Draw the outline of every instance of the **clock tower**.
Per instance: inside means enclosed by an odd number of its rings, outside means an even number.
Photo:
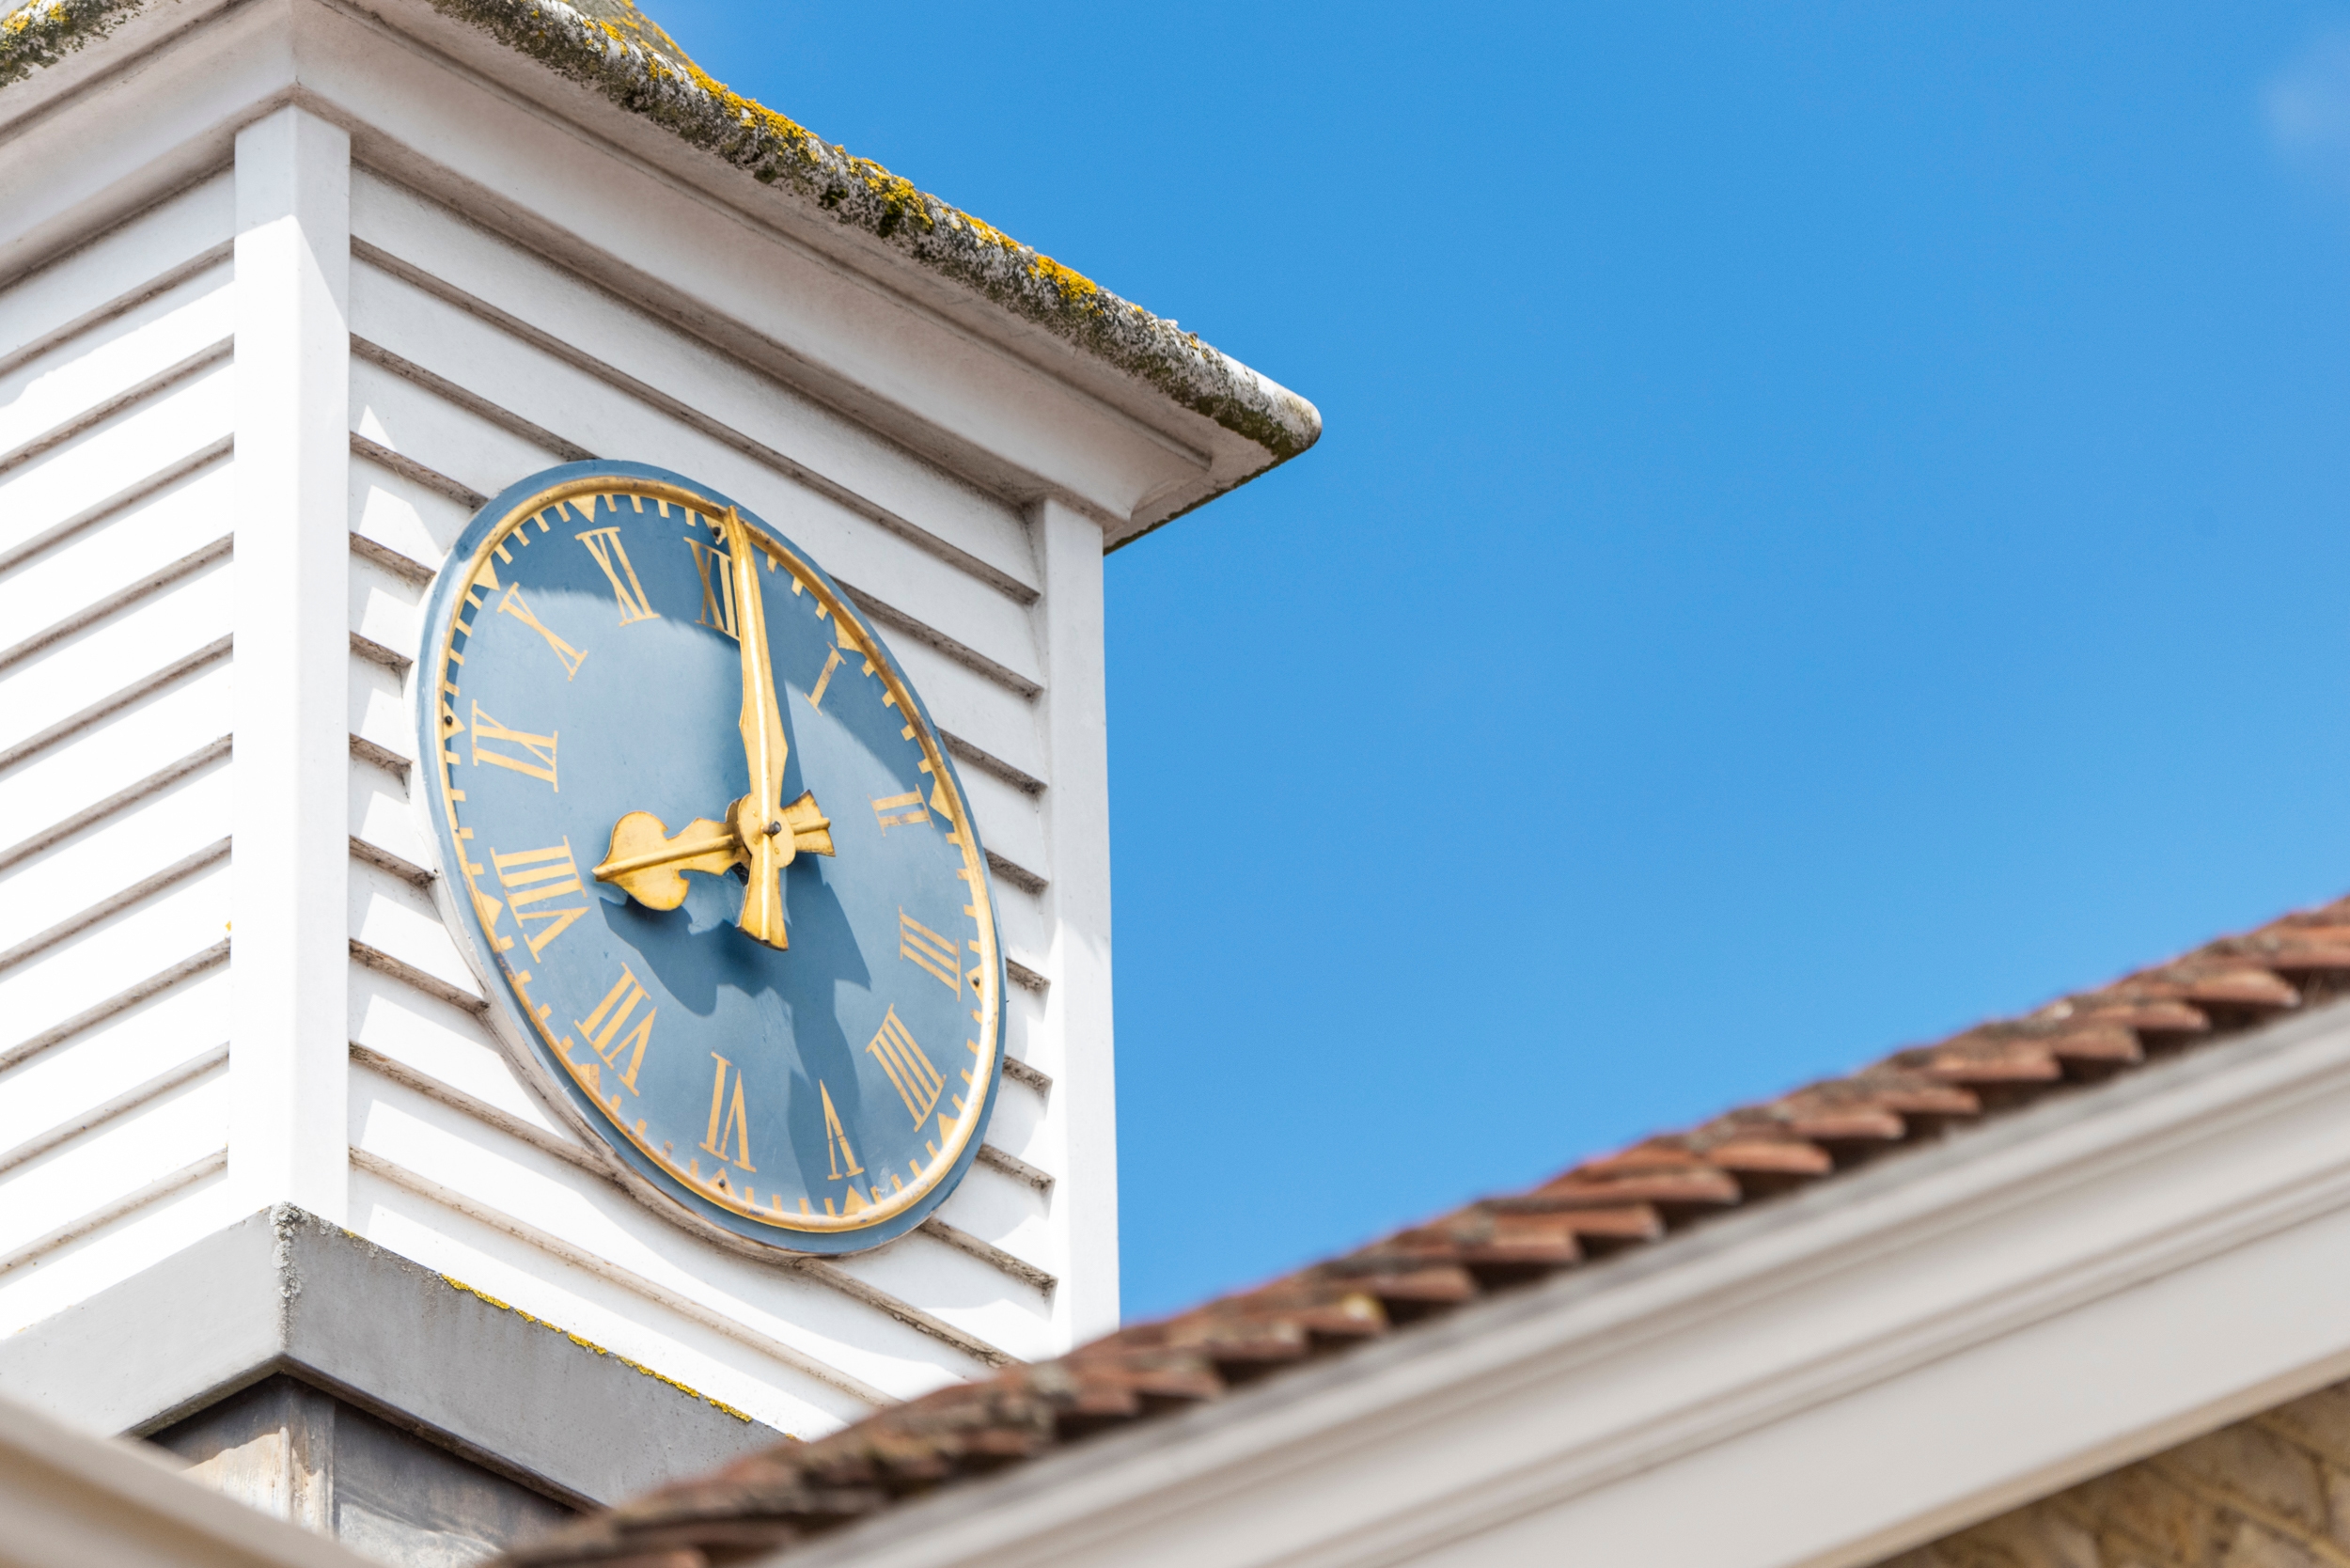
[[[388,1561],[463,1561],[548,1520],[1108,1330],[1118,1318],[1103,557],[1311,445],[1312,406],[1138,307],[713,81],[622,0],[34,0],[0,24],[0,1393],[93,1431],[150,1437],[212,1483]]]

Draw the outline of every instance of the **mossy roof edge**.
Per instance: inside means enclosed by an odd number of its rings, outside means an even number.
[[[443,15],[462,22],[768,184],[784,187],[845,226],[860,228],[919,264],[1037,325],[1285,461],[1311,447],[1322,422],[1313,405],[1184,331],[866,159],[855,157],[791,119],[728,89],[686,59],[647,46],[641,31],[586,15],[563,0],[428,0]],[[0,87],[20,80],[109,33],[149,0],[29,0],[0,20]]]
[[[147,0],[28,0],[0,18],[0,88],[23,80],[38,70],[56,63],[75,50],[105,37],[118,24],[143,8]]]
[[[620,26],[586,16],[564,0],[429,0],[441,13],[465,22],[768,184],[785,187],[841,223],[866,231],[934,273],[955,281],[1285,460],[1309,447],[1321,432],[1313,405],[1172,324],[917,187],[871,160],[855,157],[787,118],[729,89],[690,62],[649,49]]]

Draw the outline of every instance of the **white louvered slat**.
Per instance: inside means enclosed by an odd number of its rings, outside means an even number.
[[[414,285],[368,265],[355,265],[353,276],[354,331],[409,364],[532,427],[602,456],[647,462],[690,474],[752,508],[816,556],[835,577],[875,592],[944,637],[969,648],[1032,691],[1042,681],[1026,608],[1001,593],[977,591],[971,574],[793,478],[788,473]]]
[[[224,172],[195,184],[100,235],[58,261],[14,282],[0,295],[0,368],[10,368],[68,336],[86,331],[194,271],[212,266],[226,256],[235,229],[232,179]]]
[[[457,217],[445,207],[378,177],[363,175],[353,185],[354,239],[376,249],[377,263],[512,321],[517,329],[575,350],[581,357],[760,441],[802,465],[811,485],[832,488],[855,505],[930,537],[1019,603],[1032,603],[1040,585],[1025,523],[1015,508],[944,473],[714,348],[630,306],[573,274]],[[363,318],[356,330],[369,336],[373,325]]]

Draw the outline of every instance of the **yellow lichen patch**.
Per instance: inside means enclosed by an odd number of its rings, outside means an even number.
[[[596,1350],[598,1354],[614,1355],[616,1359],[642,1374],[676,1388],[711,1405],[714,1408],[747,1424],[753,1419],[748,1414],[628,1357],[605,1351],[574,1335],[572,1339],[577,1342]]]
[[[448,1274],[440,1277],[455,1290],[467,1294],[494,1308],[511,1313],[525,1322],[563,1335],[571,1342],[596,1355],[609,1356],[639,1373],[675,1388],[746,1424],[754,1419],[746,1413],[678,1380],[599,1344],[579,1334],[539,1318]]]
[[[1039,255],[1029,266],[1030,274],[1057,289],[1065,301],[1073,305],[1090,305],[1103,291],[1091,280],[1047,257]]]

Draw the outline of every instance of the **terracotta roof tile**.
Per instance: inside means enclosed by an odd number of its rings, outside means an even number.
[[[1012,1367],[981,1381],[942,1388],[814,1442],[787,1444],[588,1517],[513,1552],[507,1560],[538,1568],[710,1568],[766,1553],[885,1510],[898,1498],[986,1474],[1089,1437],[1222,1397],[1230,1389],[1512,1289],[1642,1246],[1717,1214],[1831,1178],[1837,1170],[2195,1045],[2350,992],[2350,899],[2284,918],[2015,1019],[1983,1025],[1860,1070],[1580,1164],[1524,1192],[1496,1196],[1411,1227],[1354,1252],[1162,1321],[1130,1326],[1051,1362]]]

